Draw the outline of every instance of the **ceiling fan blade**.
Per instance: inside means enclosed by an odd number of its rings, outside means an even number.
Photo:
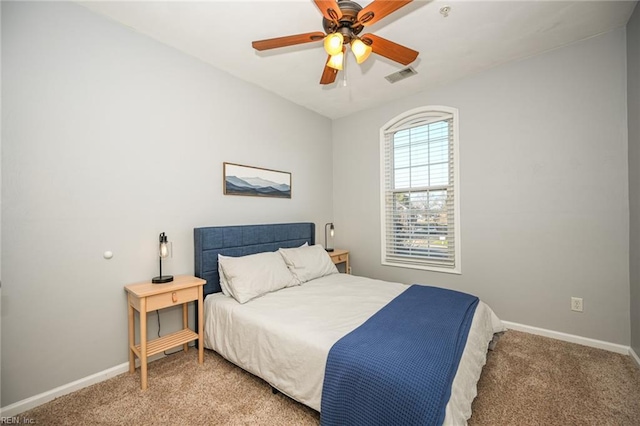
[[[325,35],[323,32],[313,32],[294,35],[275,38],[256,41],[252,41],[252,47],[259,51],[282,47],[312,42],[320,41],[324,39]]]
[[[339,7],[337,2],[334,0],[313,0],[323,15],[327,20],[336,22],[342,17],[342,13]]]
[[[331,84],[336,80],[336,75],[337,77],[338,70],[335,69],[330,67],[326,64],[325,65],[320,82],[320,84],[324,85]],[[328,63],[331,57],[331,55],[329,55],[327,60],[327,64]]]
[[[373,34],[366,34],[361,37],[361,39],[364,43],[371,46],[373,53],[380,55],[404,65],[408,65],[416,59],[419,53],[419,52],[388,40]]]
[[[357,18],[358,22],[364,26],[368,26],[373,24],[402,7],[412,2],[412,0],[375,0],[358,12]]]

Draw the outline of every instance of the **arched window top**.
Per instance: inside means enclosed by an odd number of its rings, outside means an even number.
[[[423,106],[407,111],[395,117],[382,126],[382,131],[387,133],[427,124],[445,119],[452,118],[458,114],[458,110],[455,108],[444,106]]]

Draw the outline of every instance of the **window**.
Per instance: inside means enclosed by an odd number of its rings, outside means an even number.
[[[461,273],[460,253],[458,167],[458,111],[454,108],[434,106],[415,109],[394,118],[381,129],[381,172],[382,264],[387,265],[432,270],[442,272]]]

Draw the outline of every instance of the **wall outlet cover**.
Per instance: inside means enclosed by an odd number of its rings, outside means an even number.
[[[577,312],[583,312],[583,299],[581,298],[575,297],[571,297],[571,310]]]

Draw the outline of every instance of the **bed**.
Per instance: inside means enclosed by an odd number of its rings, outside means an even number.
[[[363,327],[408,291],[407,285],[336,273],[329,273],[306,281],[300,285],[290,285],[240,303],[235,298],[223,294],[219,271],[218,258],[232,257],[234,262],[244,256],[261,255],[273,257],[270,253],[297,253],[301,246],[315,246],[315,225],[311,223],[282,224],[195,228],[194,232],[195,252],[195,275],[206,280],[204,310],[205,347],[214,350],[228,360],[264,380],[284,394],[320,412],[323,424],[341,423],[341,421],[325,421],[329,399],[329,385],[325,385],[325,373],[329,374],[328,357],[342,341]],[[503,330],[501,322],[485,303],[478,301],[469,320],[468,331],[448,393],[445,407],[436,423],[451,425],[465,424],[471,413],[471,404],[476,395],[476,385],[486,358],[487,348],[495,333]],[[398,402],[406,399],[399,390]],[[391,398],[385,394],[384,400]]]

